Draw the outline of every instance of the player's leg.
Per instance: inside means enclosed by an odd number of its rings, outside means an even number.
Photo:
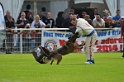
[[[90,64],[94,63],[94,56],[93,52],[94,48],[93,50],[97,37],[97,33],[95,33],[91,36],[86,38],[86,41],[84,49],[87,59],[87,62],[84,63],[89,64]],[[89,63],[89,62],[90,62],[91,63]]]
[[[94,54],[94,48],[96,41],[97,37],[97,33],[94,33],[91,37],[91,52],[90,52],[92,56],[90,57],[92,57],[91,61],[94,63],[95,63],[94,60],[94,56],[93,58]]]
[[[91,37],[87,37],[86,40],[84,48],[84,51],[86,55],[87,62],[84,63],[86,64],[90,64],[94,63],[93,53],[92,55],[91,51],[92,53],[91,44],[90,43],[92,38]]]

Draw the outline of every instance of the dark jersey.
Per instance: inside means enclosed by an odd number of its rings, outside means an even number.
[[[53,28],[54,26],[54,19],[50,18],[52,19],[46,19],[45,22],[46,26],[48,24],[50,24],[50,26],[45,28]]]
[[[29,23],[27,19],[22,20],[21,18],[17,20],[17,24],[19,24],[23,23],[23,25],[16,27],[19,28],[25,28],[26,24]]]

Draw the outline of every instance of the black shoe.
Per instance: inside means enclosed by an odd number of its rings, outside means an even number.
[[[6,49],[6,54],[12,54],[10,50],[11,49]]]
[[[8,54],[13,54],[11,53],[5,53]]]
[[[6,52],[6,54],[13,54],[10,52]]]

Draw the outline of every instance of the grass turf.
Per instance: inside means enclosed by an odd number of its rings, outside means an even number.
[[[95,53],[95,64],[89,65],[85,65],[84,63],[86,60],[84,53],[71,53],[71,54],[64,56],[63,55],[63,59],[60,63],[60,65],[56,65],[56,61],[52,64],[54,65],[46,64],[40,64],[35,61],[32,55],[33,54],[22,54],[0,55],[0,82],[123,82],[124,71],[124,59],[120,57],[123,54],[119,53]]]

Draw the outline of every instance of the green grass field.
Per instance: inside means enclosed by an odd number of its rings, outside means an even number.
[[[95,53],[95,64],[89,65],[85,65],[84,63],[86,60],[85,54],[83,53],[72,53],[68,55],[64,56],[63,55],[63,59],[60,64],[61,65],[56,65],[56,61],[52,64],[54,65],[46,64],[40,64],[35,61],[32,55],[33,54],[13,54],[9,55],[5,54],[6,55],[0,55],[0,82],[124,82],[124,59],[122,58],[121,57],[122,53],[118,52],[119,53]]]

